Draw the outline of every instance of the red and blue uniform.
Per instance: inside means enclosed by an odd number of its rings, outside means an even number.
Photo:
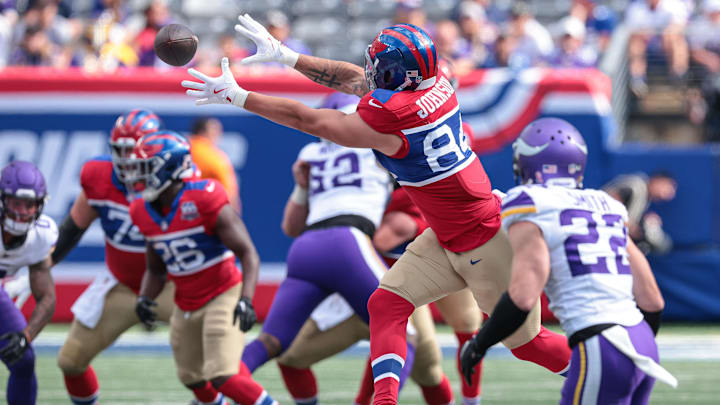
[[[411,239],[398,245],[389,251],[380,253],[389,268],[396,262],[405,251],[408,245],[429,226],[427,222],[418,208],[410,198],[404,188],[397,188],[392,194],[385,211],[385,215],[392,212],[401,212],[407,214],[415,223],[417,227],[416,232]]]
[[[130,205],[130,216],[151,246],[164,262],[170,278],[176,284],[175,303],[182,311],[193,311],[199,309],[209,301],[242,281],[241,273],[235,264],[235,255],[223,245],[214,230],[220,209],[229,202],[226,192],[216,180],[206,179],[204,180],[186,180],[171,206],[168,212],[157,212],[149,203],[142,199],[137,199]]]
[[[447,249],[456,252],[468,251],[480,246],[493,237],[501,226],[500,210],[501,200],[491,193],[491,185],[482,165],[468,145],[468,140],[462,129],[462,120],[454,90],[445,76],[439,74],[436,81],[428,88],[411,91],[394,91],[378,89],[364,96],[359,103],[357,112],[368,125],[378,132],[398,135],[403,141],[403,145],[396,154],[389,156],[375,152],[378,161],[392,173],[418,207],[431,227],[435,232],[441,245]]]
[[[105,258],[108,268],[117,280],[131,289],[137,294],[140,288],[141,282],[145,269],[145,239],[136,226],[132,223],[129,212],[128,194],[124,184],[120,182],[114,171],[110,156],[100,156],[87,161],[82,168],[80,178],[82,188],[88,200],[89,205],[97,211],[105,237],[106,245]]]

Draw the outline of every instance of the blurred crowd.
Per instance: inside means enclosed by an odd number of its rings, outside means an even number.
[[[163,69],[171,68],[156,57],[153,50],[154,36],[160,28],[171,22],[187,24],[200,38],[200,47],[191,64],[200,68],[216,67],[221,56],[228,55],[234,63],[254,52],[253,45],[239,39],[232,28],[239,13],[248,12],[268,28],[273,35],[297,52],[361,63],[364,49],[380,29],[396,22],[408,22],[425,28],[435,39],[439,54],[451,61],[459,75],[478,68],[506,67],[515,70],[539,66],[564,67],[595,67],[609,46],[613,34],[621,24],[627,33],[626,52],[629,68],[629,88],[638,100],[648,94],[648,72],[660,70],[669,84],[687,88],[687,114],[691,122],[718,128],[709,138],[720,140],[720,0],[458,0],[39,0],[0,0],[0,68],[13,65],[67,67],[79,67],[89,71],[112,71],[120,67],[151,66]]]
[[[556,20],[540,24],[533,14],[537,4],[518,1],[493,1],[489,0],[424,2],[420,0],[301,0],[296,2],[268,1],[282,7],[265,9],[255,17],[267,26],[273,34],[296,51],[349,60],[361,58],[362,51],[348,55],[353,46],[339,46],[338,37],[355,35],[347,40],[367,44],[379,29],[394,22],[409,22],[426,28],[436,40],[439,52],[454,63],[460,73],[476,68],[495,67],[523,68],[542,65],[577,67],[596,66],[599,55],[605,48],[617,19],[613,9],[589,0],[568,0],[565,12],[556,16]],[[201,47],[193,64],[215,64],[220,53],[238,60],[254,51],[249,44],[238,41],[226,14],[227,4],[221,0],[0,0],[0,66],[11,65],[50,66],[61,68],[76,66],[91,70],[111,71],[118,67],[163,66],[153,53],[154,35],[161,27],[172,22],[187,23],[199,32]],[[196,18],[202,2],[206,5],[206,18]],[[242,11],[242,1],[237,1],[233,16]],[[378,9],[387,11],[384,19],[373,15]],[[326,42],[317,38],[318,31],[328,33]],[[328,17],[318,14],[328,5],[331,10]],[[292,32],[296,21],[300,32]],[[221,14],[212,17],[213,8]],[[346,31],[348,20],[353,25]],[[201,24],[212,26],[207,31]]]

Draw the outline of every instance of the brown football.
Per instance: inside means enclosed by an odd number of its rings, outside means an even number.
[[[180,24],[169,24],[160,29],[155,38],[154,43],[154,50],[158,57],[166,63],[175,66],[181,66],[187,64],[193,57],[197,49],[198,40],[191,30],[185,26]]]

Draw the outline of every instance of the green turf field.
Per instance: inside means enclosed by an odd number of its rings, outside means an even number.
[[[192,396],[177,381],[171,356],[168,352],[149,352],[133,353],[116,351],[102,355],[93,362],[101,384],[102,405],[123,404],[186,404]],[[548,373],[539,367],[503,356],[486,359],[483,381],[483,404],[556,404],[563,379]],[[662,364],[680,380],[679,388],[674,390],[662,384],[657,384],[652,397],[651,404],[720,404],[720,360],[665,360]],[[344,355],[321,363],[315,368],[320,388],[320,402],[326,404],[351,404],[364,366],[364,357]],[[37,370],[40,388],[38,404],[69,404],[60,373],[56,366],[54,354],[42,352],[38,355]],[[256,372],[256,377],[274,397],[284,404],[292,403],[273,364],[268,364]],[[682,325],[664,328],[661,335],[686,336],[709,334],[720,336],[718,327],[699,327]],[[424,404],[420,392],[412,383],[408,383],[401,395],[401,403],[412,404]],[[446,358],[443,365],[454,385],[457,397],[459,388],[458,377],[454,369],[454,361]],[[2,368],[0,379],[5,380],[8,373]],[[53,327],[49,331],[56,334],[64,329]],[[0,398],[4,398],[4,386],[0,391]]]

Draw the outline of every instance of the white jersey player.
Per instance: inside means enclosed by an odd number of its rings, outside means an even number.
[[[659,317],[664,303],[646,259],[627,235],[627,212],[624,206],[602,191],[581,188],[588,148],[580,133],[568,122],[554,118],[541,118],[527,126],[513,145],[515,177],[521,185],[510,190],[503,200],[502,216],[514,253],[509,291],[502,296],[490,318],[476,336],[463,347],[461,357],[463,372],[468,379],[472,373],[471,367],[483,357],[488,348],[506,337],[522,324],[544,288],[548,296],[551,308],[560,321],[573,351],[568,374],[562,390],[561,404],[603,404],[618,403],[647,404],[656,378],[673,386],[678,382],[658,362],[658,350],[653,336],[659,326]]]

